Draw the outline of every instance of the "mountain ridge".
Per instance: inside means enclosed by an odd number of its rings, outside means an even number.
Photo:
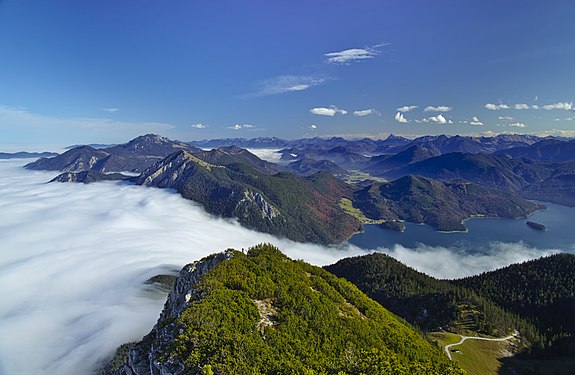
[[[132,346],[119,365],[104,370],[105,374],[129,374],[134,375],[154,373],[193,374],[209,373],[260,374],[294,373],[311,374],[335,373],[342,374],[379,373],[410,374],[416,373],[437,374],[459,374],[463,373],[438,350],[407,324],[367,297],[351,284],[319,268],[300,261],[291,260],[270,244],[261,244],[249,249],[246,254],[231,249],[190,264],[183,268],[154,328],[142,341]]]
[[[300,241],[310,241],[318,243],[336,243],[344,240],[359,229],[360,223],[354,218],[346,214],[339,206],[340,197],[351,196],[351,188],[328,173],[322,172],[303,178],[283,171],[272,176],[263,173],[245,164],[237,163],[226,165],[216,165],[208,163],[185,151],[179,151],[143,172],[136,180],[136,184],[177,190],[184,198],[193,200],[199,203],[210,213],[225,217],[236,217],[246,227]]]

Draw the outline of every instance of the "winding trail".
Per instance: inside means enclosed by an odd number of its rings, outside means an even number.
[[[460,345],[465,341],[468,339],[478,340],[489,341],[506,341],[515,337],[516,337],[516,333],[512,335],[502,338],[487,338],[471,336],[467,336],[459,335],[461,339],[458,343],[450,344],[445,346],[445,350],[449,359],[452,360],[450,349],[451,347]]]

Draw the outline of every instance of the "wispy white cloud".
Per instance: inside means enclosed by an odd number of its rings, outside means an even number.
[[[347,114],[347,110],[340,109],[335,106],[330,106],[329,108],[323,107],[318,107],[310,109],[310,113],[317,115],[333,117],[337,114],[345,115]]]
[[[399,112],[397,112],[394,118],[395,118],[396,121],[400,123],[408,123],[409,121],[405,118],[403,113]]]
[[[205,125],[201,123],[199,123],[191,125],[192,128],[201,129],[207,128],[207,125]]]
[[[419,107],[414,105],[410,106],[406,106],[408,105],[397,108],[397,111],[404,113],[409,112]]]
[[[510,105],[502,103],[498,104],[489,103],[485,104],[484,108],[491,110],[505,110],[509,109],[522,110],[532,109],[557,110],[566,110],[570,111],[575,109],[572,102],[558,102],[542,106],[536,105],[530,105],[523,103],[521,103]]]
[[[491,110],[499,110],[510,109],[509,105],[501,103],[499,104],[488,103],[486,104],[485,104],[484,108]]]
[[[499,120],[508,121],[512,121],[514,118],[510,116],[499,116],[498,118]]]
[[[446,106],[428,106],[423,110],[426,112],[448,112],[452,110],[452,107]]]
[[[353,62],[357,62],[372,59],[379,55],[380,53],[379,49],[389,44],[387,43],[382,43],[370,47],[362,48],[355,48],[334,52],[323,54],[327,58],[326,62],[334,64],[347,65]]]
[[[354,110],[353,115],[360,117],[362,117],[372,115],[379,115],[379,112],[374,109],[367,109],[365,110],[361,110],[355,111]]]
[[[479,120],[477,116],[473,116],[472,121],[469,122],[470,125],[478,126],[482,126],[485,124]]]
[[[508,125],[508,126],[513,127],[521,128],[525,128],[527,126],[523,123],[519,122],[515,123],[513,123]]]
[[[317,125],[313,124],[311,125],[310,126],[309,124],[308,129],[312,130],[316,130],[318,127]]]
[[[226,128],[229,129],[235,130],[248,129],[252,129],[256,128],[256,126],[251,124],[236,124],[234,125]]]
[[[122,142],[147,133],[156,133],[164,135],[170,135],[171,131],[175,130],[176,126],[171,124],[158,122],[138,122],[122,121],[106,118],[70,117],[72,118],[51,116],[34,113],[26,109],[0,106],[0,134],[2,134],[2,141],[8,143],[52,143],[56,144],[91,143],[113,143]]]
[[[119,110],[118,108],[114,108],[110,107],[108,108],[100,108],[101,110],[106,112],[113,113],[118,112]]]
[[[280,94],[290,92],[294,92],[303,91],[315,86],[320,85],[331,79],[327,77],[315,75],[284,75],[257,82],[257,89],[255,93],[247,95],[250,96],[263,96]]]
[[[573,103],[571,102],[559,102],[557,103],[549,104],[542,107],[545,110],[573,110]]]

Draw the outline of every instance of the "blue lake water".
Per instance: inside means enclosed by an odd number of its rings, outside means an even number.
[[[467,232],[444,233],[436,231],[428,225],[422,225],[406,223],[406,229],[403,233],[380,228],[377,224],[365,225],[362,233],[355,234],[348,242],[364,249],[374,249],[382,247],[391,248],[397,244],[409,248],[415,248],[422,245],[437,247],[447,247],[458,251],[474,253],[480,253],[489,248],[494,242],[513,243],[521,243],[525,246],[542,249],[554,249],[569,252],[575,252],[575,208],[566,207],[549,203],[543,203],[549,208],[535,213],[527,219],[516,220],[495,218],[480,218],[467,220],[464,225],[468,228]],[[547,231],[537,231],[525,225],[528,220],[543,224],[547,227]]]

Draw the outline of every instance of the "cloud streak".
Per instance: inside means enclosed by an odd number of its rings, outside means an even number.
[[[346,115],[348,111],[341,109],[340,109],[335,106],[330,106],[329,108],[323,107],[317,107],[310,109],[310,113],[317,115],[332,117],[336,115],[337,114]]]
[[[506,104],[502,103],[498,104],[489,103],[485,104],[484,108],[491,110],[507,110],[509,109],[522,110],[532,109],[536,110],[541,109],[549,111],[550,110],[565,110],[570,111],[575,110],[572,102],[558,102],[541,106],[537,105],[530,105],[522,103],[511,105]]]
[[[501,110],[510,109],[509,105],[505,104],[498,104],[488,103],[486,104],[485,104],[484,108],[491,110]]]
[[[363,117],[371,115],[379,115],[379,112],[372,108],[372,109],[361,110],[355,111],[354,110],[353,115],[359,117]]]
[[[427,106],[424,110],[424,112],[449,112],[454,108],[447,106]]]
[[[567,111],[573,110],[573,103],[571,102],[559,102],[557,103],[550,104],[548,105],[544,105],[542,108],[545,110],[569,110]]]
[[[226,128],[229,129],[234,130],[251,129],[255,129],[256,127],[255,125],[249,124],[236,124],[234,125]]]
[[[409,112],[419,107],[414,105],[410,106],[406,106],[408,105],[397,108],[397,111],[404,113]]]
[[[315,86],[321,85],[330,79],[328,77],[315,75],[283,75],[261,81],[257,85],[257,91],[247,96],[264,96],[280,94],[291,92],[297,92],[306,90]]]
[[[118,108],[108,107],[104,108],[101,108],[101,110],[106,112],[113,113],[118,112],[119,110]]]
[[[382,43],[371,47],[361,48],[355,48],[334,52],[323,54],[327,58],[326,62],[328,63],[342,65],[349,65],[350,63],[363,61],[374,58],[380,54],[379,49],[389,44],[386,43]]]

